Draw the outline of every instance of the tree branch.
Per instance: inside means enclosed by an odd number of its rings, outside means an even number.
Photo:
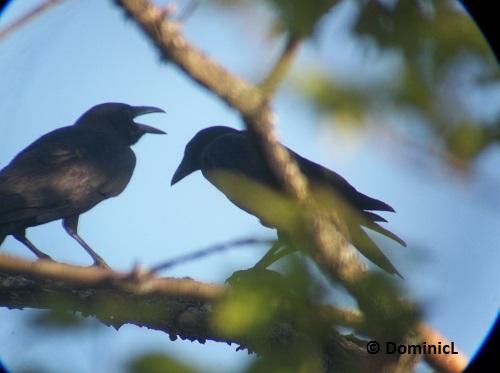
[[[308,227],[313,249],[312,257],[321,268],[335,280],[340,280],[349,291],[355,290],[357,282],[364,272],[365,268],[350,249],[344,234],[337,228],[343,226],[336,215],[326,219],[318,217],[309,197],[307,181],[284,147],[279,144],[274,127],[274,117],[268,102],[269,97],[264,96],[260,89],[230,73],[187,41],[181,34],[179,24],[162,16],[161,11],[148,0],[115,0],[140,27],[153,42],[161,54],[173,62],[191,78],[218,96],[231,106],[240,112],[248,128],[253,135],[271,169],[286,191],[298,200],[305,212],[306,221],[304,225]],[[299,40],[292,39],[289,44],[294,47]]]
[[[287,151],[279,144],[274,131],[273,115],[268,104],[267,98],[261,92],[259,88],[234,75],[203,53],[184,38],[180,31],[180,24],[164,17],[160,9],[147,0],[115,0],[138,25],[153,42],[162,56],[166,59],[174,63],[192,79],[219,97],[230,106],[240,112],[250,130],[256,134],[256,138],[278,179],[286,189],[304,196],[306,183],[304,178],[300,176],[300,172],[297,165],[291,159]]]
[[[464,353],[458,350],[458,354],[450,354],[428,355],[425,356],[426,361],[431,367],[440,372],[454,372],[458,373],[464,371],[468,364],[468,359]],[[418,323],[418,331],[423,341],[424,341],[429,345],[437,345],[440,343],[443,345],[449,345],[452,343],[448,339],[432,328],[424,323]]]
[[[261,107],[263,98],[254,86],[232,74],[203,53],[184,38],[181,33],[181,24],[166,18],[161,10],[149,1],[141,0],[115,0],[126,12],[141,28],[148,37],[153,42],[164,59],[172,62],[202,86],[217,95],[230,106],[247,115],[251,115]]]
[[[253,135],[272,171],[287,193],[296,198],[304,209],[305,225],[309,230],[309,240],[312,244],[310,255],[317,264],[332,280],[341,282],[356,298],[361,303],[372,301],[373,294],[366,290],[372,278],[350,247],[345,235],[342,223],[334,213],[326,217],[319,215],[314,207],[314,201],[309,196],[307,180],[284,147],[279,144],[274,127],[274,118],[268,102],[272,95],[266,95],[257,87],[233,75],[213,60],[209,58],[185,39],[180,31],[179,24],[163,17],[160,10],[148,0],[115,0],[149,37],[163,56],[173,62],[191,78],[218,96],[229,105],[240,112],[248,129]],[[426,355],[427,359],[439,361],[445,357],[453,359],[456,355]],[[285,57],[286,65],[289,66],[289,61]]]
[[[273,96],[279,84],[281,83],[288,73],[300,45],[302,38],[291,34],[292,35],[288,35],[285,47],[276,63],[269,74],[259,85],[260,90],[264,95],[269,97]]]
[[[238,344],[241,348],[265,354],[271,348],[309,342],[308,338],[288,323],[277,321],[257,338],[249,338],[224,335],[218,332],[210,321],[214,312],[214,306],[229,292],[226,287],[198,282],[191,279],[161,278],[150,275],[148,271],[134,271],[130,273],[122,273],[96,267],[83,267],[42,260],[32,262],[0,254],[0,306],[11,308],[55,309],[61,311],[80,312],[84,315],[94,316],[104,324],[118,329],[126,323],[166,332],[173,341],[178,337],[203,343],[207,340]],[[343,337],[333,329],[324,343],[324,364],[332,368],[376,371],[387,362],[366,353],[365,342],[352,337]],[[314,317],[324,320],[326,325],[342,325],[364,332],[365,324],[364,316],[358,311],[337,309],[330,306],[317,306]],[[443,372],[461,372],[468,362],[463,355],[425,355],[427,362],[433,367]],[[450,344],[445,338],[423,323],[418,327],[423,340],[428,344]]]
[[[32,262],[0,254],[0,306],[11,308],[55,309],[59,311],[80,312],[84,315],[94,316],[104,324],[118,329],[125,324],[131,324],[168,333],[172,341],[178,337],[203,343],[207,340],[239,344],[239,348],[266,354],[269,349],[284,348],[299,344],[304,346],[311,343],[310,339],[288,322],[277,320],[256,337],[230,336],[218,332],[211,322],[215,306],[229,290],[225,287],[197,282],[191,279],[159,278],[138,272],[121,273],[95,267],[82,267],[42,260]],[[362,370],[376,367],[381,362],[366,353],[363,342],[354,338],[345,338],[332,329],[324,346],[323,362],[327,371],[339,369],[343,371]],[[335,361],[330,358],[336,356]]]
[[[153,42],[161,54],[173,62],[190,77],[225,101],[226,103],[240,112],[248,128],[254,136],[270,167],[286,191],[298,200],[306,212],[306,225],[309,229],[313,246],[312,257],[325,272],[333,278],[341,281],[350,291],[365,269],[349,248],[348,241],[338,228],[343,225],[336,215],[332,224],[332,216],[326,220],[317,216],[316,211],[311,205],[308,190],[307,181],[284,147],[279,144],[274,127],[274,117],[268,102],[269,96],[264,96],[259,88],[235,76],[188,42],[181,33],[179,24],[162,16],[162,11],[148,0],[115,0],[140,27]],[[295,50],[299,39],[291,38],[284,54],[287,67],[290,63],[292,53],[285,52]]]

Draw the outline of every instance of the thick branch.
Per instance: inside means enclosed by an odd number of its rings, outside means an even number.
[[[279,143],[274,128],[274,116],[261,90],[230,73],[216,62],[206,56],[183,37],[178,23],[164,18],[160,9],[147,0],[116,0],[151,39],[162,55],[170,59],[190,77],[220,97],[227,103],[241,113],[247,126],[254,136],[275,175],[290,195],[294,196],[305,206],[306,210],[311,210],[308,203],[307,181],[288,153]],[[331,222],[322,222],[312,211],[310,215],[311,224],[309,224],[313,241],[317,250],[313,251],[313,257],[324,270],[345,284],[350,284],[359,274],[364,272],[364,268],[348,248],[348,243],[341,233],[332,228]],[[273,71],[279,70],[280,77],[286,72],[299,42],[298,38],[290,37],[283,55]]]
[[[31,262],[0,254],[0,306],[11,308],[55,309],[61,311],[75,311],[94,316],[105,324],[117,328],[127,323],[168,333],[172,341],[178,337],[202,343],[206,340],[237,344],[242,348],[264,353],[271,348],[281,347],[297,343],[307,343],[309,338],[296,330],[290,324],[277,321],[258,338],[233,337],[219,334],[210,323],[215,304],[227,293],[228,289],[217,285],[201,283],[190,279],[162,278],[151,276],[146,272],[119,273],[95,267],[82,267],[47,261]],[[362,341],[340,336],[333,328],[328,340],[324,341],[324,363],[328,370],[335,369],[348,370],[352,368],[375,371],[386,361],[365,352],[365,346]],[[317,307],[317,317],[326,320],[327,325],[346,325],[358,330],[364,330],[364,317],[356,310],[338,310],[328,306]],[[435,368],[444,372],[461,372],[468,362],[463,355],[427,355],[426,360]],[[424,324],[420,324],[418,328],[423,341],[429,345],[450,344],[444,337]]]
[[[188,279],[145,277],[137,273],[119,273],[95,267],[81,267],[47,261],[30,262],[0,254],[0,306],[12,308],[20,308],[57,309],[80,312],[85,315],[93,315],[107,325],[111,325],[117,328],[126,323],[164,331],[174,338],[178,335],[185,339],[196,340],[202,342],[208,338],[230,342],[236,342],[223,339],[209,330],[206,320],[208,303],[224,295],[225,290],[219,286],[201,283]]]
[[[181,33],[181,24],[172,20],[166,19],[163,12],[148,0],[115,0],[141,28],[154,43],[161,55],[167,60],[171,61],[202,86],[216,94],[230,106],[246,115],[250,115],[258,110],[263,104],[263,98],[259,91],[254,86],[229,72],[186,40]]]
[[[256,134],[256,138],[278,179],[286,189],[290,191],[292,195],[296,194],[305,195],[305,179],[300,176],[300,172],[296,164],[292,162],[288,153],[279,143],[274,132],[273,117],[266,98],[262,93],[260,89],[229,72],[186,40],[180,32],[180,24],[164,17],[160,9],[147,0],[115,0],[134,20],[146,34],[152,40],[162,56],[174,63],[192,79],[222,99],[229,105],[240,112],[250,130]]]
[[[214,311],[214,305],[229,291],[224,287],[202,283],[189,279],[161,278],[153,277],[141,272],[120,273],[94,267],[82,267],[46,261],[31,262],[0,254],[0,306],[15,308],[55,309],[59,311],[80,312],[84,315],[92,315],[105,324],[118,328],[125,324],[132,324],[166,332],[172,339],[181,338],[204,343],[207,339],[215,341],[238,344],[242,348],[264,354],[271,349],[281,349],[298,344],[304,346],[311,342],[310,337],[299,332],[289,323],[277,320],[256,337],[233,336],[223,335],[216,331],[210,321]],[[336,332],[331,322],[332,330],[324,344],[324,364],[328,372],[334,370],[347,371],[376,368],[380,361],[367,354],[362,342],[356,339],[343,337]],[[342,313],[335,313],[337,319],[342,318]]]
[[[181,33],[179,24],[164,17],[160,9],[148,0],[116,0],[137,23],[153,42],[161,54],[173,62],[190,77],[221,98],[232,107],[240,112],[275,175],[288,193],[293,196],[304,206],[304,210],[310,212],[308,218],[313,249],[312,257],[323,269],[335,279],[339,279],[350,291],[355,280],[364,272],[364,268],[349,249],[348,242],[337,228],[341,224],[337,218],[335,222],[336,227],[315,214],[309,203],[307,181],[287,151],[279,144],[274,127],[274,118],[265,96],[260,89],[232,74],[188,42]],[[297,38],[291,37],[285,49],[283,63],[277,62],[280,77],[286,72],[299,42]]]

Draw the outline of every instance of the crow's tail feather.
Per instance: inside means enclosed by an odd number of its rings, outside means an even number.
[[[368,259],[381,268],[387,272],[391,274],[395,274],[402,278],[402,276],[383,253],[380,249],[360,226],[356,226],[351,232],[352,237],[351,237],[353,245]]]
[[[387,237],[390,238],[405,247],[407,246],[405,241],[403,240],[398,236],[397,235],[376,223],[376,222],[368,220],[364,220],[361,224],[366,227]]]

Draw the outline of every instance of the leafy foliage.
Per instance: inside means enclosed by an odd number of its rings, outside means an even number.
[[[166,355],[158,353],[149,353],[149,354],[142,356],[131,361],[128,366],[128,371],[131,373],[161,373],[165,372],[188,373],[193,373],[197,371],[190,367],[189,367],[184,363],[178,361]]]
[[[299,36],[307,36],[311,35],[319,19],[333,6],[337,4],[340,0],[268,0],[275,9],[279,19],[279,22],[283,28],[292,33]]]
[[[309,96],[320,110],[326,110],[337,113],[339,103],[348,101],[349,105],[342,105],[340,109],[349,110],[357,117],[361,118],[363,113],[367,115],[375,103],[380,103],[379,92],[390,94],[390,105],[386,105],[386,110],[400,110],[405,107],[417,110],[423,118],[422,125],[429,127],[442,145],[445,160],[453,160],[452,166],[465,166],[490,144],[497,142],[500,129],[499,113],[488,122],[477,120],[471,112],[463,108],[463,90],[474,90],[480,93],[485,81],[498,85],[498,70],[493,56],[484,38],[469,16],[453,1],[397,1],[393,2],[371,1],[363,2],[351,31],[353,36],[362,40],[373,41],[381,51],[396,51],[400,56],[401,63],[398,69],[393,75],[395,82],[389,87],[379,87],[362,91],[363,95],[353,94],[353,90],[348,87],[340,87],[328,79],[322,79],[323,88],[309,91]],[[460,87],[459,78],[466,73],[469,65],[476,65],[479,71],[471,79],[471,84],[466,87]],[[325,105],[324,93],[335,105]],[[494,100],[500,101],[500,97],[495,97]]]
[[[479,116],[466,103],[469,91],[482,96],[486,105],[495,100],[500,108],[500,98],[498,94],[490,98],[487,87],[500,87],[498,65],[485,39],[471,18],[456,0],[371,1],[361,0],[354,2],[345,1],[265,0],[263,4],[270,4],[277,23],[269,27],[305,37],[314,36],[316,40],[324,40],[333,26],[331,14],[342,5],[351,4],[357,8],[346,30],[350,38],[358,47],[377,55],[382,59],[397,57],[398,63],[393,64],[389,82],[385,79],[376,83],[360,83],[357,76],[342,76],[325,61],[320,61],[319,67],[302,71],[296,79],[300,83],[292,86],[300,95],[310,101],[317,110],[333,120],[333,125],[362,127],[369,123],[384,127],[384,117],[392,113],[413,112],[418,116],[420,125],[433,135],[427,139],[421,139],[429,149],[439,145],[438,154],[452,167],[467,168],[482,151],[492,144],[497,143],[500,130],[500,109],[489,117]],[[324,43],[316,43],[325,53],[342,54],[344,45]],[[405,146],[414,143],[407,138],[408,123],[402,120],[398,125],[397,132],[402,133]],[[256,3],[241,0],[223,2],[251,5]],[[322,20],[322,27],[318,28],[318,20]]]

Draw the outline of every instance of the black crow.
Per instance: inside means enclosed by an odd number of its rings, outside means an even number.
[[[271,172],[248,131],[242,131],[222,126],[214,126],[202,130],[193,137],[186,146],[184,156],[171,181],[172,185],[197,170],[201,170],[204,176],[240,208],[258,217],[264,225],[277,228],[279,241],[257,265],[267,266],[286,253],[294,250],[292,236],[297,237],[297,232],[305,232],[301,227],[300,208],[285,195],[280,185]],[[391,274],[400,274],[361,227],[363,226],[387,236],[405,246],[404,241],[378,224],[387,221],[372,211],[395,211],[388,204],[360,193],[340,175],[322,166],[307,159],[288,149],[301,171],[308,179],[318,207],[330,211],[335,211],[341,218],[344,234],[360,252],[377,265]],[[287,249],[277,256],[277,252],[285,241]]]
[[[151,113],[164,113],[162,109],[146,106],[132,106],[121,103],[104,103],[95,106],[84,113],[73,125],[57,129],[39,138],[16,156],[7,166],[0,171],[0,245],[7,235],[11,235],[26,246],[39,258],[51,259],[48,255],[39,250],[25,235],[26,228],[61,219],[65,230],[91,255],[95,265],[107,266],[103,259],[78,235],[77,230],[79,216],[107,198],[116,196],[122,192],[128,183],[134,171],[136,160],[135,154],[130,147],[134,144],[146,133],[165,134],[165,132],[147,125],[135,123],[134,118],[140,115]]]

